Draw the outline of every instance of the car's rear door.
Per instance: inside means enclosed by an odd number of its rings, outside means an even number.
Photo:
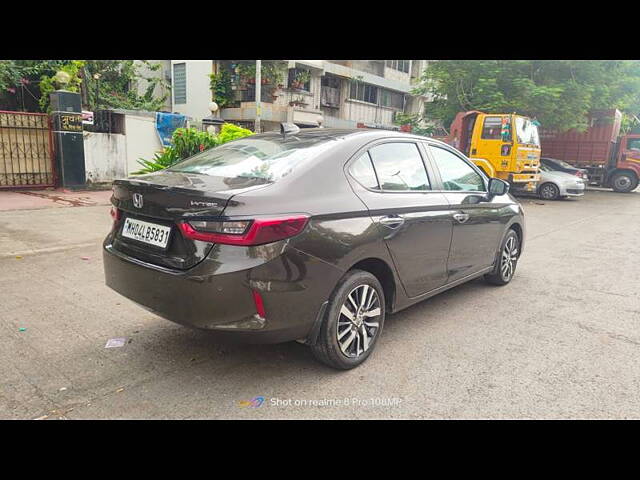
[[[371,145],[364,151],[358,153],[350,165],[349,172],[363,187],[355,191],[369,209],[371,217],[382,234],[407,295],[413,297],[441,286],[447,281],[446,264],[452,232],[452,220],[450,208],[444,194],[431,191],[431,183],[423,158],[424,152],[416,141],[400,139],[386,139]]]
[[[453,232],[447,267],[447,282],[451,282],[477,272],[493,264],[500,239],[509,212],[503,209],[507,206],[496,197],[489,196],[487,192],[488,179],[482,174],[476,166],[449,147],[433,144],[426,144],[436,171],[437,181],[452,210]]]

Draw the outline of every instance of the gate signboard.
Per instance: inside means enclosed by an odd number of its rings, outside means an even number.
[[[54,122],[53,129],[54,131],[69,132],[83,132],[83,125],[82,114],[78,113],[70,112],[53,112],[53,118]]]
[[[86,178],[83,133],[83,123],[80,93],[58,90],[50,94],[53,123],[53,134],[56,153],[56,166],[59,173],[59,185],[66,188],[82,188],[86,183]]]

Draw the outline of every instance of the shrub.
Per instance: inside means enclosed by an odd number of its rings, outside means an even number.
[[[209,149],[236,139],[245,137],[254,134],[251,130],[245,129],[232,124],[227,123],[222,126],[219,134],[215,135],[192,128],[177,128],[173,134],[171,141],[172,145],[155,154],[152,160],[139,159],[138,162],[143,168],[133,173],[133,175],[140,175],[160,171],[196,154]]]

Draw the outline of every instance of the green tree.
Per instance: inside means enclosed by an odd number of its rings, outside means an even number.
[[[67,60],[0,60],[0,109],[8,110],[41,111],[40,103],[41,93],[40,83],[43,76],[52,77],[61,69],[73,61]]]
[[[219,72],[210,74],[210,88],[212,91],[212,99],[217,103],[220,108],[227,106],[232,103],[234,94],[230,72],[225,68],[221,68]]]
[[[146,76],[142,71],[142,66],[146,66],[150,72],[156,72],[161,68],[161,64],[143,60],[138,63],[132,60],[87,60],[83,69],[84,84],[83,89],[83,101],[90,110],[113,108],[154,111],[161,110],[168,96],[168,92],[160,97],[153,95],[158,86],[168,89],[168,83],[160,76],[151,74]],[[140,82],[146,82],[145,88],[142,94],[137,93]]]
[[[61,88],[73,92],[79,92],[82,82],[81,71],[85,64],[85,61],[79,60],[73,60],[68,63],[60,66],[53,75],[42,75],[39,86],[40,90],[40,95],[39,104],[42,112],[50,111],[50,94],[56,90]]]
[[[161,69],[161,64],[144,60],[137,62],[130,60],[0,60],[0,106],[9,109],[18,108],[33,109],[45,112],[49,110],[49,93],[59,88],[81,93],[83,106],[92,110],[103,108],[118,108],[156,111],[162,109],[168,93],[159,98],[155,93],[156,87],[161,86],[168,90],[168,84],[162,77],[152,73]],[[138,94],[138,84],[145,82],[143,91]],[[141,66],[145,66],[152,74],[145,74]],[[30,102],[24,106],[25,96]],[[22,97],[20,102],[16,100],[18,96]],[[64,85],[60,80],[67,81]]]
[[[587,128],[587,117],[590,110],[619,108],[626,117],[640,113],[640,61],[596,60],[444,60],[430,62],[413,93],[432,96],[433,101],[425,103],[424,119],[438,120],[447,128],[458,111],[477,110],[496,113],[515,112],[534,117],[545,127],[556,128],[563,131],[575,128],[582,130]]]

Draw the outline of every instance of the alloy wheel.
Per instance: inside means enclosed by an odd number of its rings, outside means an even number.
[[[336,330],[337,340],[342,354],[350,358],[357,358],[369,349],[379,330],[378,317],[382,314],[380,301],[376,289],[369,285],[363,284],[356,287],[348,294],[345,302],[341,307]]]
[[[509,281],[513,274],[515,269],[515,265],[517,261],[518,251],[518,245],[517,240],[514,236],[510,236],[507,241],[502,252],[500,269],[502,278],[505,281]]]
[[[556,197],[557,195],[557,189],[554,185],[550,184],[546,184],[541,188],[540,192],[540,196],[545,199],[552,199]]]

